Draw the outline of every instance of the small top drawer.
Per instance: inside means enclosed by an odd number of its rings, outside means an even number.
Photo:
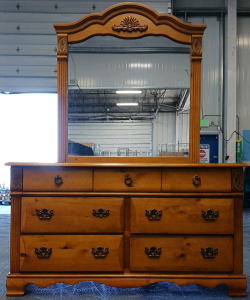
[[[94,191],[102,191],[125,192],[161,192],[161,168],[151,168],[98,168],[94,170]]]
[[[231,192],[231,168],[190,168],[186,167],[184,168],[166,168],[162,170],[162,191],[165,192]]]
[[[37,167],[32,168],[23,168],[23,191],[52,191],[57,192],[64,191],[92,191],[92,184],[93,172],[91,168],[71,168]]]

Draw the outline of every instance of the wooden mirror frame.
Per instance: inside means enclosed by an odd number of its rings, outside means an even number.
[[[58,104],[58,162],[74,162],[101,163],[105,162],[116,163],[152,163],[156,164],[169,163],[199,163],[200,125],[200,99],[201,77],[202,43],[202,35],[207,25],[193,25],[186,23],[171,15],[167,14],[161,14],[144,5],[133,3],[122,3],[110,7],[101,13],[95,13],[87,15],[75,22],[64,24],[53,24],[57,34],[57,82]],[[86,40],[94,36],[103,36],[109,35],[124,39],[135,39],[147,36],[164,36],[178,43],[191,45],[190,50],[191,71],[190,84],[190,119],[189,148],[189,157],[123,157],[67,156],[68,138],[67,100],[68,88],[68,44],[78,43]],[[123,24],[127,19],[129,26]]]

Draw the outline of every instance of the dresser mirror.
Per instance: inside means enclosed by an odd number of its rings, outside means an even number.
[[[68,156],[109,156],[122,157],[126,156],[133,157],[157,157],[161,156],[188,157],[189,153],[189,121],[190,99],[190,46],[177,43],[164,37],[145,37],[134,40],[125,40],[110,36],[95,36],[81,43],[73,44],[68,47]]]
[[[73,23],[63,24],[54,24],[57,33],[58,45],[57,49],[58,69],[59,129],[59,162],[83,162],[87,163],[104,162],[106,158],[113,162],[183,163],[199,162],[200,81],[201,75],[202,35],[206,25],[193,25],[183,22],[171,15],[158,13],[143,5],[132,3],[121,3],[99,14],[88,15]],[[120,95],[115,92],[132,90],[133,94]],[[120,106],[116,104],[133,103],[132,106]],[[141,94],[134,94],[137,90]]]

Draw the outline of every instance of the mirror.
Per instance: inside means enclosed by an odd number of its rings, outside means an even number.
[[[172,156],[181,157],[189,155],[189,123],[190,101],[190,46],[177,43],[163,37],[155,37],[151,36],[135,40],[124,40],[109,36],[95,36],[82,43],[70,45],[68,49],[68,156]]]
[[[104,163],[144,164],[151,163],[199,163],[200,119],[200,102],[202,43],[202,35],[207,25],[194,25],[186,23],[171,15],[159,13],[144,5],[136,3],[121,3],[113,6],[100,13],[89,14],[72,23],[64,24],[54,24],[57,33],[58,115],[58,137],[59,143],[58,152],[59,162],[82,163],[88,165]],[[159,106],[159,95],[164,94],[168,95],[172,94],[171,100],[163,99],[164,106],[173,104],[179,108],[182,102],[181,97],[188,98],[188,91],[190,95],[190,112],[189,122],[185,121],[186,115],[176,113],[176,120],[183,118],[183,123],[176,122],[174,137],[166,141],[165,134],[170,137],[167,127],[161,121],[157,122],[163,129],[154,134],[155,129],[152,129],[152,140],[148,152],[149,157],[138,158],[134,157],[118,157],[120,147],[115,148],[117,156],[113,156],[108,159],[100,156],[68,156],[68,95],[70,99],[69,104],[70,114],[73,114],[73,106],[77,107],[80,101],[84,102],[99,101],[94,99],[87,100],[85,95],[76,100],[78,95],[83,92],[94,93],[100,96],[100,90],[105,91],[104,95],[113,93],[117,88],[125,89],[130,88],[143,90],[142,97],[132,101],[139,101],[137,114],[146,112],[141,109],[147,105],[155,110],[150,115],[162,116],[171,113],[159,111],[164,108]],[[124,58],[131,58],[136,48],[135,40],[146,41],[144,45],[148,46],[145,37],[151,38],[156,42],[149,45],[155,45],[153,51],[162,50],[157,39],[165,38],[183,45],[190,45],[190,56],[186,52],[181,54],[180,48],[176,59],[171,58],[172,53],[156,53],[168,56],[167,70],[171,76],[162,73],[166,65],[166,60],[161,64],[156,58],[157,64],[153,60],[152,65],[156,70],[148,68],[149,59],[143,60],[147,54],[152,58],[151,53],[145,53],[142,47],[136,54],[136,61],[121,61],[120,57],[117,63],[115,57],[123,53],[110,53],[112,57],[103,59],[102,55],[95,53],[95,59],[90,52],[91,48],[86,50],[80,43],[85,42],[92,38],[98,36],[116,38],[125,42],[117,47],[119,51],[132,51]],[[178,144],[181,126],[183,128],[182,133],[189,142],[188,157],[150,157],[158,154],[160,144],[164,142]],[[101,123],[107,125],[107,118],[110,125],[110,107],[107,107],[105,113],[106,121]],[[135,122],[132,117],[131,107],[130,111],[119,112],[131,116],[126,122]],[[184,64],[181,60],[182,55],[188,57],[189,65]],[[88,52],[87,58],[78,58],[83,51]],[[148,74],[143,68],[139,68],[138,61],[143,67],[146,61]],[[156,94],[154,101],[148,98],[152,93]],[[126,144],[124,152],[130,153],[130,148]],[[106,43],[104,48],[109,46],[112,51],[118,50]],[[86,65],[92,60],[97,66]],[[129,99],[115,99],[109,101],[124,101]],[[183,101],[184,106],[188,109],[188,101]],[[189,123],[189,138],[185,131],[188,127]],[[185,85],[185,80],[190,81],[190,86]],[[81,113],[86,114],[87,106]],[[179,65],[182,73],[177,72]],[[173,82],[180,83],[172,87]],[[174,61],[173,68],[168,68]],[[71,86],[68,90],[68,79]],[[73,48],[78,44],[78,49]],[[179,97],[178,101],[172,100]],[[98,70],[98,74],[92,73]],[[71,85],[77,85],[74,89]],[[175,80],[177,74],[179,79]],[[83,124],[87,124],[86,119]],[[114,114],[118,114],[117,110]]]

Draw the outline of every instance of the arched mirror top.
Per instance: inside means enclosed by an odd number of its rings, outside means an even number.
[[[207,25],[195,25],[183,22],[174,16],[167,14],[161,14],[144,5],[136,3],[122,3],[113,6],[100,13],[89,14],[74,22],[65,24],[54,24],[57,35],[57,56],[58,66],[57,70],[58,78],[57,84],[58,100],[58,137],[59,153],[58,158],[59,162],[73,162],[96,163],[105,162],[108,157],[74,157],[68,156],[68,117],[67,113],[68,109],[67,105],[68,89],[68,44],[73,44],[80,43],[94,36],[112,36],[122,39],[137,39],[149,36],[163,36],[175,42],[182,44],[190,45],[190,106],[189,129],[189,157],[109,157],[107,161],[117,163],[158,163],[162,164],[167,163],[199,163],[200,98],[202,46],[202,35]]]
[[[86,16],[74,22],[65,24],[54,24],[57,34],[62,35],[67,35],[67,41],[69,44],[81,42],[91,37],[98,35],[111,35],[119,38],[128,39],[133,39],[140,38],[151,35],[156,36],[164,36],[176,42],[184,44],[192,44],[192,36],[196,35],[201,36],[206,28],[206,25],[193,25],[182,21],[170,14],[161,14],[144,5],[135,3],[122,3],[113,6],[100,13],[94,13]],[[201,46],[196,42],[195,47]]]

